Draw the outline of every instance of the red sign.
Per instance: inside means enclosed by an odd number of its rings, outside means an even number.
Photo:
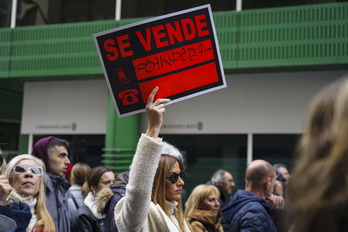
[[[94,39],[110,92],[112,94],[118,115],[121,117],[145,111],[145,107],[148,96],[155,86],[160,86],[156,98],[170,98],[173,103],[226,87],[225,77],[223,71],[210,4],[186,10],[158,17],[128,25],[104,32],[94,34]]]

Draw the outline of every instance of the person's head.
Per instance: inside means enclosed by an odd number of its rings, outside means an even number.
[[[272,194],[272,192],[274,189],[274,185],[276,177],[276,174],[274,169],[271,164],[266,161],[262,160],[254,160],[247,166],[246,171],[246,175],[245,179],[246,183],[245,189],[254,193],[263,199],[265,199]]]
[[[84,185],[88,184],[87,185],[89,189],[89,191],[93,192],[94,195],[100,191],[102,189],[108,187],[112,184],[113,184],[115,180],[115,176],[112,170],[104,166],[100,166],[92,168],[87,177],[87,180]]]
[[[40,139],[36,144],[35,144],[32,151],[32,155],[41,159],[42,159],[46,166],[47,172],[53,175],[64,177],[67,167],[70,162],[68,155],[69,143],[65,140],[51,136]]]
[[[348,206],[348,171],[347,167],[348,159],[348,145],[347,141],[348,135],[348,76],[324,87],[314,98],[311,103],[309,110],[309,117],[306,128],[299,141],[297,152],[297,158],[288,187],[288,196],[289,202],[294,218],[294,231],[328,231],[332,232],[341,231],[346,231],[348,218],[347,210]]]
[[[273,166],[277,173],[278,172],[286,181],[288,180],[290,176],[287,166],[285,164],[277,163],[278,164],[274,164]]]
[[[223,194],[224,193],[226,195],[231,195],[234,187],[235,187],[235,183],[233,177],[230,172],[227,171],[222,169],[219,169],[213,174],[211,180],[212,184],[219,188]]]
[[[181,197],[185,174],[184,173],[185,169],[184,160],[179,150],[172,145],[168,143],[164,142],[164,145],[158,167],[155,176],[153,184],[152,195],[151,199],[155,204],[159,204],[166,214],[169,216],[169,213],[166,201],[174,202],[178,202],[178,213],[180,214],[178,218],[179,222],[181,228],[183,228],[184,221],[182,219],[184,218],[182,210],[182,201]]]
[[[17,193],[26,201],[31,201],[29,199],[36,198],[37,202],[35,208],[37,216],[37,222],[34,227],[38,229],[41,228],[46,230],[44,231],[53,231],[55,227],[54,223],[45,205],[45,189],[44,178],[45,166],[43,161],[31,155],[24,154],[14,157],[8,164],[6,170],[4,174],[15,191]]]
[[[220,212],[220,203],[219,199],[220,197],[220,193],[218,189],[213,185],[208,185],[202,184],[197,186],[196,186],[193,190],[185,204],[185,216],[188,217],[192,212],[193,211],[197,209],[211,211],[216,215]]]
[[[72,186],[73,185],[77,185],[81,186],[86,182],[89,171],[90,173],[91,168],[88,164],[80,162],[79,162],[75,164],[74,164],[71,171],[71,177],[70,177]]]
[[[15,157],[8,163],[7,168],[4,174],[9,181],[10,185],[15,189],[18,194],[25,198],[28,197],[38,197],[38,193],[44,194],[44,174],[45,166],[43,162],[39,159],[30,155],[20,155]]]

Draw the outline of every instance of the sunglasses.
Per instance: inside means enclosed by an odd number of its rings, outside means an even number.
[[[2,165],[5,159],[5,158],[4,154],[0,154],[0,167]]]
[[[183,182],[184,181],[185,175],[185,174],[186,173],[182,172],[178,174],[177,173],[173,173],[166,176],[166,178],[167,178],[172,182],[170,183],[175,184],[178,180],[179,176]]]
[[[14,173],[23,174],[29,169],[31,170],[32,174],[36,175],[37,176],[41,176],[43,173],[43,169],[41,167],[35,166],[20,165],[14,166],[13,170],[16,172]]]

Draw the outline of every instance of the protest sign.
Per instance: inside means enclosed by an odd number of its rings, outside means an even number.
[[[160,87],[155,98],[171,98],[170,104],[226,87],[225,78],[210,5],[208,4],[131,24],[103,32],[94,34],[94,39],[103,69],[105,78],[119,117],[135,114],[144,111],[148,96],[155,87]]]

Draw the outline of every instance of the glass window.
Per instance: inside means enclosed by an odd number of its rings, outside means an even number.
[[[219,169],[224,169],[230,172],[234,177],[236,185],[234,191],[241,188],[244,188],[244,175],[246,163],[247,135],[234,135],[230,134],[222,135],[183,135],[161,135],[164,139],[166,141],[172,144],[182,151],[188,163],[188,166],[186,172],[186,179],[184,187],[183,201],[184,203],[195,186],[203,184],[210,180],[213,173]]]
[[[6,155],[6,160],[8,161],[13,157],[19,154],[19,141],[20,127],[20,123],[4,122],[0,122],[0,143],[4,143],[3,147],[2,145],[1,147],[3,151]]]
[[[290,173],[293,166],[294,160],[294,156],[295,148],[297,144],[301,134],[253,134],[253,160],[260,159],[266,160],[273,165],[273,164],[277,163],[281,163],[285,164],[288,168]]]
[[[16,26],[54,24],[91,21],[104,20],[111,20],[115,19],[115,14],[116,0],[18,0],[17,19]],[[145,1],[141,0],[121,0],[121,19],[131,18],[152,17],[174,12],[206,4],[211,4],[213,12],[224,11],[235,11],[236,1],[224,0],[215,1],[207,0],[185,0],[167,1],[149,0]],[[323,3],[332,2],[346,2],[347,0],[308,0],[304,1],[298,0],[291,1],[283,0],[270,0],[266,1],[260,0],[242,0],[242,10],[262,8],[282,7],[291,6]],[[0,0],[0,27],[9,27],[10,23],[11,5],[12,0]]]
[[[0,28],[6,28],[10,27],[11,18],[11,14],[12,0],[0,0]]]
[[[115,19],[115,0],[61,0],[57,1],[49,0],[18,0],[18,7],[17,26],[36,25],[55,24],[64,23],[79,22]]]
[[[348,0],[291,0],[293,1],[284,0],[242,0],[242,10],[252,9],[265,8],[282,7],[293,6],[297,6],[315,4],[327,3],[338,2],[343,2]]]

